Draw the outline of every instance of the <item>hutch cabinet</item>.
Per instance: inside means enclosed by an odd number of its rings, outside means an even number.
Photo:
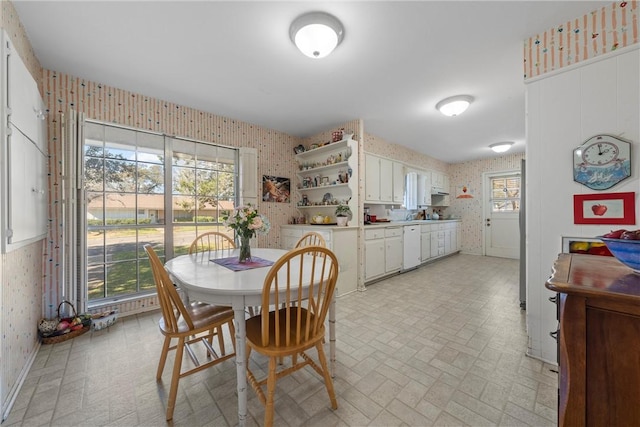
[[[640,389],[640,274],[635,273],[612,257],[577,254],[560,254],[554,265],[552,275],[546,283],[547,288],[558,293],[555,300],[558,305],[559,329],[551,333],[559,340],[559,391],[558,426],[626,426],[637,425],[640,418],[640,406],[637,393]]]

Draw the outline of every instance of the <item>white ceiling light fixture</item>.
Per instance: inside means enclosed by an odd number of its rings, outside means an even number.
[[[500,142],[498,143],[494,143],[489,146],[494,152],[498,153],[502,153],[508,151],[514,143],[515,142]]]
[[[297,17],[292,23],[290,29],[290,37],[293,42],[303,54],[311,58],[317,59],[325,57],[333,51],[340,43],[344,36],[344,29],[340,21],[330,14],[323,12],[310,12]]]
[[[436,107],[440,112],[446,116],[456,116],[462,114],[469,106],[474,99],[472,96],[466,95],[459,95],[457,96],[449,97],[437,103]]]

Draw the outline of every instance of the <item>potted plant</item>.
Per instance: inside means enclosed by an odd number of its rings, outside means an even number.
[[[352,214],[352,213],[349,206],[344,204],[339,204],[336,208],[335,212],[338,226],[346,226],[349,218]]]

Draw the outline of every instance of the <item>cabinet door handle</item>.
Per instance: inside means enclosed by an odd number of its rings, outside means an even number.
[[[555,330],[557,331],[553,331],[549,333],[549,334],[553,339],[557,341],[558,340],[558,336],[559,330]]]
[[[547,299],[551,302],[555,304],[557,304],[557,294],[556,296],[550,297]]]

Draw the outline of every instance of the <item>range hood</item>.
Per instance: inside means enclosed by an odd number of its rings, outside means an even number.
[[[431,192],[432,195],[440,195],[445,196],[450,194],[443,188],[437,187],[436,187],[432,187]]]

